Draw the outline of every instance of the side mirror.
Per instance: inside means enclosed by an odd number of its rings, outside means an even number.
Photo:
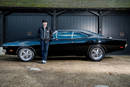
[[[56,29],[52,34],[52,38],[55,39],[57,39],[58,33],[58,31]]]

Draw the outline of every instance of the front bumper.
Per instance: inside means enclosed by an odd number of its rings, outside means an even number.
[[[125,48],[129,45],[126,43],[125,46]]]

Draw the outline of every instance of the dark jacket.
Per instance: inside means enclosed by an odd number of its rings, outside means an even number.
[[[40,40],[51,40],[52,36],[52,30],[49,28],[47,27],[44,31],[43,27],[41,27],[38,29],[39,35]]]

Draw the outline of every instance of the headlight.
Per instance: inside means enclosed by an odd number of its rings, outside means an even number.
[[[4,47],[0,47],[0,53],[1,55],[5,55],[6,51],[6,50],[2,48]]]
[[[3,49],[3,52],[6,53],[6,49]]]

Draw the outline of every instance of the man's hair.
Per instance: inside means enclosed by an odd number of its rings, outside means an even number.
[[[42,20],[42,24],[44,22],[47,22],[47,20]]]

